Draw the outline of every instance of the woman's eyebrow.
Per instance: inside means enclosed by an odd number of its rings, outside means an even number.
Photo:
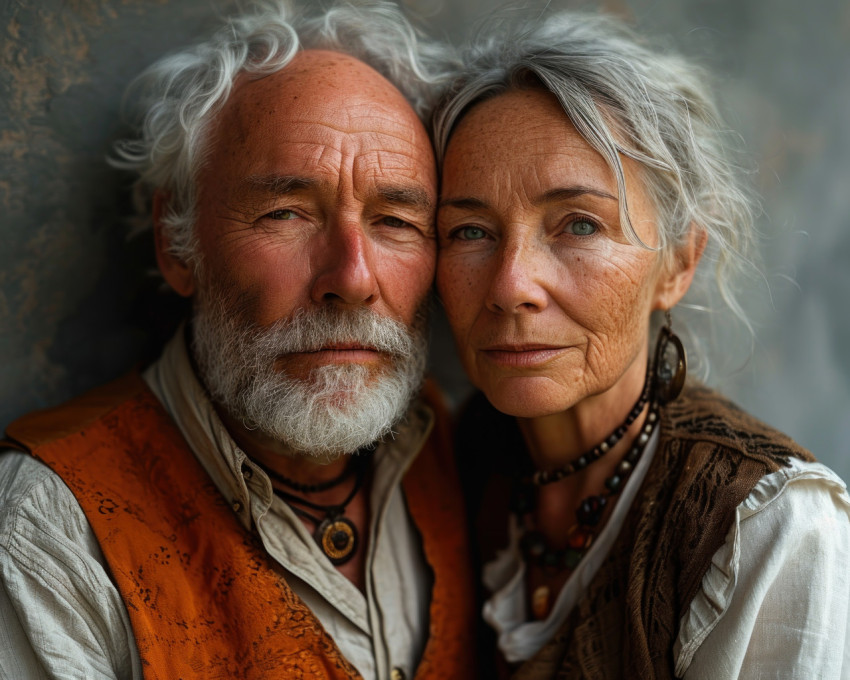
[[[438,206],[439,210],[446,207],[452,207],[470,209],[484,209],[489,207],[488,204],[480,199],[470,197],[466,198],[460,197],[462,198],[453,198],[441,200]]]
[[[578,186],[551,189],[536,197],[532,201],[533,205],[556,201],[568,200],[585,195],[589,195],[614,201],[619,200],[609,193],[592,187]],[[487,203],[481,199],[470,197],[460,197],[440,200],[439,208],[452,207],[464,209],[485,209],[489,207]]]
[[[583,186],[577,186],[573,187],[554,188],[532,199],[532,204],[537,205],[548,202],[565,200],[569,200],[584,195],[590,195],[609,200],[616,201],[619,199],[609,193],[595,188]]]

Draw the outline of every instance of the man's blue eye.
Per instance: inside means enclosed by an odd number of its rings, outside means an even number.
[[[406,227],[409,223],[397,217],[387,216],[383,220],[386,225],[392,227],[397,228]]]
[[[597,227],[595,223],[586,219],[577,219],[570,222],[567,229],[571,234],[581,236],[588,236],[593,234],[597,231]]]
[[[280,210],[276,210],[270,213],[269,213],[268,217],[274,220],[282,220],[282,221],[295,219],[298,216],[291,210],[282,209]]]
[[[479,227],[471,226],[466,226],[456,230],[456,236],[462,240],[480,240],[486,236],[484,230]]]

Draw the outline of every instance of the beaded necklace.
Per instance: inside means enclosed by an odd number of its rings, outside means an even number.
[[[525,528],[520,544],[520,548],[527,563],[550,569],[575,569],[590,547],[597,532],[597,528],[608,504],[622,489],[645,449],[658,422],[658,403],[653,401],[646,422],[631,449],[617,467],[613,475],[605,480],[606,491],[601,494],[589,496],[581,501],[576,512],[576,523],[572,526],[568,535],[568,546],[562,550],[553,549],[548,546],[542,533],[531,528],[529,518],[534,506],[534,497],[533,486],[527,485],[518,493],[514,511],[520,518]]]
[[[599,531],[602,519],[609,504],[623,488],[646,448],[659,421],[658,413],[659,403],[657,399],[653,399],[645,422],[629,451],[618,465],[614,473],[604,481],[605,492],[584,498],[575,512],[575,523],[570,527],[565,548],[556,549],[549,546],[543,533],[533,528],[531,515],[536,504],[535,487],[557,481],[580,470],[601,457],[622,438],[627,428],[637,417],[649,399],[651,390],[648,370],[643,392],[623,423],[602,443],[580,458],[590,459],[577,466],[578,461],[558,470],[549,471],[542,477],[540,471],[520,482],[514,497],[512,510],[523,526],[519,547],[526,564],[542,568],[549,573],[565,570],[573,571],[587,553]],[[552,599],[550,587],[543,585],[535,588],[531,596],[531,610],[535,619],[545,619],[551,609]]]
[[[602,442],[564,466],[553,470],[539,470],[534,472],[531,480],[534,485],[540,486],[559,481],[585,468],[602,457],[606,453],[617,444],[643,410],[649,399],[651,388],[651,368],[648,366],[643,388],[641,394],[623,422]]]

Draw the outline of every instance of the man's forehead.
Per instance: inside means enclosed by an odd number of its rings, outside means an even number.
[[[436,182],[432,148],[425,128],[404,98],[386,79],[368,66],[347,55],[323,51],[307,51],[298,54],[281,72],[259,79],[240,81],[217,119],[209,168],[222,179],[277,174],[328,179],[350,171],[355,182],[374,181],[393,177],[428,186]]]
[[[350,56],[334,52],[309,50],[297,54],[290,63],[279,72],[257,79],[243,74],[238,80],[231,95],[214,122],[219,140],[230,138],[239,143],[246,143],[251,137],[273,135],[272,141],[313,135],[319,143],[336,131],[348,134],[374,134],[396,136],[418,146],[430,145],[425,129],[408,102],[391,83],[369,66]]]
[[[403,176],[389,177],[374,177],[363,186],[353,188],[356,193],[366,193],[374,200],[380,200],[391,203],[405,205],[425,210],[434,210],[433,196],[429,186],[422,184],[418,181],[406,181]],[[287,175],[271,173],[263,175],[250,175],[240,182],[241,191],[248,194],[268,194],[284,196],[303,191],[332,191],[334,187],[328,187],[326,178],[309,174],[301,175]]]
[[[434,165],[433,154],[426,137],[416,143],[416,134],[400,134],[411,130],[364,123],[357,125],[336,127],[325,123],[296,122],[288,125],[260,126],[244,131],[236,146],[225,139],[218,140],[222,150],[232,149],[224,158],[235,174],[248,170],[252,174],[280,174],[296,176],[328,176],[346,169],[356,173],[362,179],[385,176],[428,177]]]
[[[225,107],[243,109],[259,99],[275,107],[286,107],[295,112],[308,112],[318,109],[346,110],[353,101],[369,102],[372,107],[390,112],[400,120],[419,120],[409,103],[398,89],[383,76],[364,62],[345,54],[323,50],[307,50],[297,53],[289,63],[278,72],[258,78],[243,73],[237,80],[234,89]]]
[[[389,81],[369,65],[353,56],[329,50],[308,49],[297,52],[286,66],[280,72],[284,80],[294,80],[307,79],[319,85],[326,83],[350,82],[353,77],[356,81],[361,81],[371,87],[378,86],[386,86],[393,90],[398,91]]]

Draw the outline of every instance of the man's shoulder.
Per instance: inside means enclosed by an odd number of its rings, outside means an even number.
[[[11,423],[6,430],[6,436],[10,447],[31,450],[78,432],[128,401],[145,394],[152,395],[138,372],[132,371],[117,379],[88,391],[60,405],[26,414]]]
[[[0,449],[0,545],[9,550],[22,543],[32,544],[35,549],[40,541],[51,541],[55,539],[72,540],[90,532],[82,510],[70,490],[54,471],[27,453]]]

